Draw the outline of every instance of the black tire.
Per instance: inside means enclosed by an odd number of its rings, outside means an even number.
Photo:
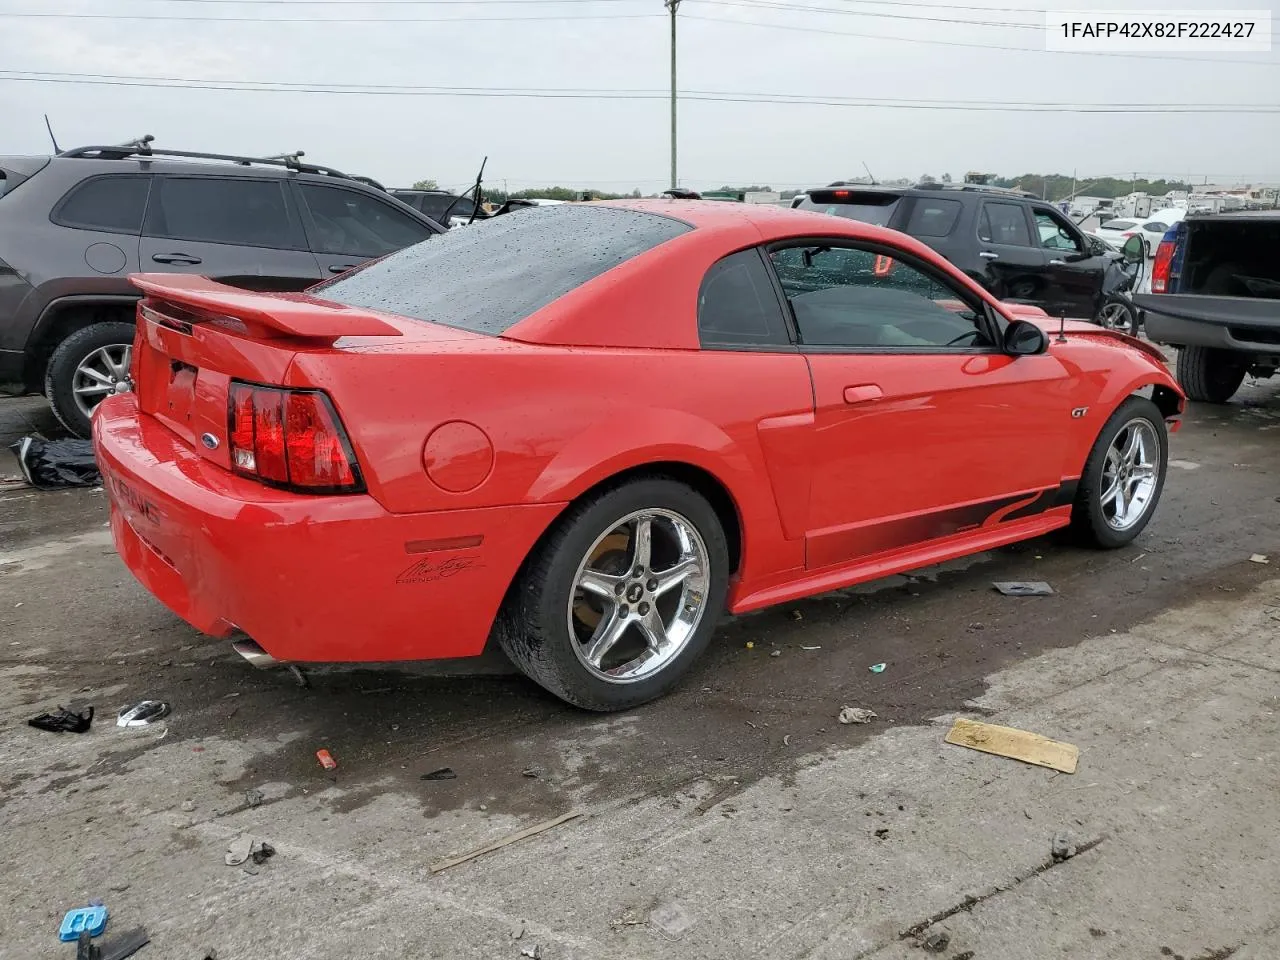
[[[1088,545],[1103,549],[1115,549],[1126,545],[1140,535],[1157,508],[1167,472],[1168,454],[1168,432],[1162,414],[1151,400],[1135,396],[1126,400],[1108,419],[1089,454],[1079,482],[1072,514],[1072,529],[1078,539]],[[1135,419],[1147,420],[1152,426],[1159,448],[1155,486],[1142,516],[1130,527],[1119,531],[1108,522],[1102,498],[1108,450],[1119,434]]]
[[[505,653],[521,671],[552,694],[580,708],[601,712],[628,709],[668,693],[708,644],[724,605],[728,582],[728,547],[721,523],[708,501],[688,485],[664,476],[637,479],[603,491],[571,507],[530,556],[503,604],[496,626],[496,636]],[[589,670],[575,651],[578,641],[571,635],[568,617],[569,603],[580,564],[597,541],[631,513],[654,509],[670,511],[682,516],[701,537],[710,567],[702,615],[679,654],[649,676],[623,683],[606,680]]]
[[[91,433],[90,418],[78,407],[73,390],[75,372],[82,362],[100,348],[120,345],[131,346],[134,340],[135,328],[132,323],[112,321],[92,324],[77,331],[61,342],[53,352],[46,371],[45,394],[58,420],[72,433],[86,439]]]
[[[1189,399],[1202,402],[1225,403],[1236,393],[1243,381],[1248,369],[1247,359],[1230,351],[1198,346],[1184,346],[1179,349],[1176,366],[1176,377]]]

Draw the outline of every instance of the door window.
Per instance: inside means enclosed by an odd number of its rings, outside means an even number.
[[[1034,213],[1040,244],[1045,249],[1058,251],[1083,252],[1082,242],[1059,217],[1045,210],[1036,209]]]
[[[756,249],[736,253],[719,261],[710,268],[701,285],[698,302],[698,319],[700,339],[704,347],[727,346],[769,346],[789,345],[784,316],[766,267]]]
[[[195,178],[159,177],[148,210],[146,232],[148,236],[181,240],[294,250],[305,249],[298,226],[291,217],[282,181],[203,177]]]
[[[998,202],[984,202],[979,219],[979,238],[990,243],[1020,246],[1032,246],[1023,207],[1018,203]]]
[[[769,254],[795,318],[800,341],[805,345],[860,349],[969,348],[990,346],[980,307],[946,283],[908,263],[885,254],[852,247],[815,245],[777,249]]]
[[[54,222],[65,226],[138,236],[141,229],[151,178],[145,176],[111,176],[94,178],[80,183],[56,207],[51,218]]]
[[[352,190],[309,183],[299,184],[315,225],[314,252],[367,258],[380,257],[432,237],[436,234],[423,224],[375,197]]]

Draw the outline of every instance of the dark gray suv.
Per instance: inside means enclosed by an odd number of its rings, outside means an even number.
[[[135,272],[194,273],[251,290],[298,291],[360,263],[429,238],[445,230],[438,223],[390,196],[373,181],[300,161],[300,156],[254,158],[152,149],[150,137],[127,145],[82,147],[49,157],[0,157],[0,393],[45,393],[60,421],[76,434],[88,436],[92,409],[107,394],[128,389],[135,305],[140,293],[127,280]]]

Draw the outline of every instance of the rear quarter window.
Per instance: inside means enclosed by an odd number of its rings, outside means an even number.
[[[337,303],[385,312],[496,336],[556,299],[622,263],[692,229],[688,224],[665,216],[612,207],[565,205],[529,208],[476,223],[466,229],[442,234],[310,289],[312,295]]]
[[[938,238],[949,236],[954,227],[962,209],[962,204],[956,200],[924,197],[916,199],[904,231],[912,236]]]
[[[141,229],[152,177],[144,174],[95,177],[84,181],[72,188],[56,205],[51,215],[52,222],[69,227],[138,236]]]

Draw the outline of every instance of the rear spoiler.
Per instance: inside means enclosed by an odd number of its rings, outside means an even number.
[[[284,336],[333,341],[343,337],[366,336],[401,336],[402,332],[376,313],[310,297],[303,293],[263,293],[243,290],[201,276],[177,274],[134,274],[128,279],[146,295],[142,307],[159,306],[150,300],[176,305],[197,315],[195,319],[229,318],[240,322],[255,339],[276,339]]]

